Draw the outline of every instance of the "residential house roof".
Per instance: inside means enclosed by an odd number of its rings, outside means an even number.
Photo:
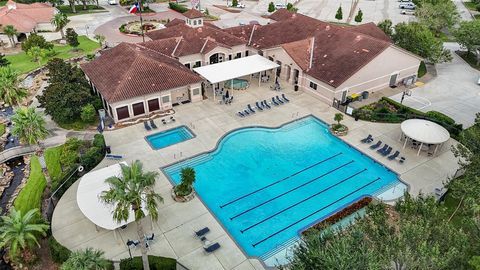
[[[186,12],[181,15],[183,15],[188,18],[191,19],[200,18],[204,16],[201,12],[195,9],[191,9]]]
[[[150,49],[138,44],[121,43],[115,47],[102,53],[102,55],[93,61],[82,65],[81,68],[107,101],[112,103],[136,97],[155,93],[192,84],[201,82],[203,79],[184,66],[175,59],[159,52]]]
[[[48,4],[44,3],[38,3],[26,4],[16,3],[11,0],[9,0],[6,5],[0,8],[0,25],[4,27],[8,25],[12,25],[16,28],[18,32],[23,33],[33,32],[38,23],[49,23],[53,17],[56,11],[56,9]]]

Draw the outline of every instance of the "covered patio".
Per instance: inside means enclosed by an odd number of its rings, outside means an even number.
[[[272,72],[280,66],[278,64],[267,59],[259,55],[253,55],[211,65],[204,66],[192,69],[209,82],[208,84],[203,86],[207,96],[207,92],[211,90],[213,96],[213,100],[216,101],[218,95],[224,95],[224,84],[229,86],[230,90],[242,90],[248,88],[251,83],[253,78],[258,78],[258,85],[260,86],[262,82],[267,82],[273,79],[275,72]],[[268,71],[271,74],[267,74]],[[230,97],[234,97],[231,94]]]
[[[437,152],[438,148],[441,148],[445,142],[449,140],[450,136],[449,132],[443,127],[433,122],[427,120],[421,119],[410,119],[401,123],[401,129],[402,133],[400,139],[400,141],[404,140],[403,149],[405,149],[406,145],[410,142],[412,148],[418,149],[417,156],[419,155],[422,150],[427,152],[428,156],[435,155]]]

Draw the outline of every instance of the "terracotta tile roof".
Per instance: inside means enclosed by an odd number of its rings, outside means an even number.
[[[182,39],[174,54],[176,57],[200,53],[207,39],[209,39],[209,42],[213,41],[223,47],[230,48],[233,46],[245,44],[245,41],[239,38],[221,30],[222,29],[215,28],[205,24],[203,27],[192,28],[184,24],[178,24],[173,26],[147,33],[147,36],[153,40],[149,42],[155,43],[159,40],[175,37],[182,38]]]
[[[0,8],[0,25],[4,26],[8,25],[12,25],[16,28],[18,32],[24,33],[28,32],[32,32],[38,23],[49,23],[53,17],[55,13],[56,9],[45,3],[41,3],[25,4],[16,3],[10,0],[6,5]]]
[[[278,22],[283,20],[290,19],[294,13],[287,10],[286,8],[281,8],[283,9],[279,9],[269,16],[269,18]]]
[[[282,46],[297,64],[309,75],[323,82],[336,88],[338,87],[392,44],[388,42],[383,41],[361,34],[350,31],[347,31],[343,28],[332,28],[331,30],[319,31],[311,38],[287,44]],[[312,64],[311,68],[309,68],[312,46],[312,39],[314,42]]]
[[[175,59],[137,44],[122,43],[117,46],[107,51],[103,52],[101,56],[94,61],[81,65],[81,68],[94,84],[106,100],[111,103],[117,102],[132,98],[155,93],[204,81],[199,76],[181,64]]]
[[[371,22],[369,23],[368,23],[352,27],[347,27],[346,29],[360,33],[388,42],[392,42],[392,41],[388,35],[387,35],[378,27],[372,22]]]
[[[199,18],[203,17],[205,15],[199,11],[195,9],[191,9],[186,12],[181,15],[183,15],[188,18],[190,19]]]
[[[180,24],[185,24],[185,20],[177,18],[175,18],[169,22],[166,25],[165,23],[165,27],[169,27],[174,26]]]
[[[241,38],[244,42],[248,42],[252,31],[255,26],[259,24],[250,24],[248,25],[243,25],[229,28],[223,29],[223,31],[232,35],[236,37]]]

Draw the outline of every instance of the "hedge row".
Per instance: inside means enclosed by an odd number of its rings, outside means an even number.
[[[178,12],[183,13],[187,12],[189,10],[186,6],[178,4],[174,2],[170,2],[169,4],[169,8]]]
[[[176,268],[176,259],[154,256],[150,256],[149,254],[148,258],[150,267],[151,270],[175,270]],[[142,258],[140,257],[133,257],[132,259],[126,258],[128,259],[122,259],[120,263],[120,269],[123,270],[142,270],[143,268]]]
[[[323,220],[302,232],[303,236],[309,233],[313,230],[317,231],[327,226],[332,225],[344,218],[348,216],[365,207],[372,202],[372,198],[370,197],[365,197],[353,203],[347,207],[336,213]]]

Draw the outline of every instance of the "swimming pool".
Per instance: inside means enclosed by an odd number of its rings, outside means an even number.
[[[178,143],[188,140],[194,137],[194,134],[185,126],[182,126],[175,128],[154,134],[145,137],[146,140],[153,149],[156,150]]]
[[[401,184],[396,174],[342,141],[330,133],[327,125],[314,117],[310,116],[275,129],[256,127],[240,129],[225,136],[213,152],[203,154],[162,169],[176,185],[179,181],[181,168],[189,166],[195,168],[197,177],[195,188],[200,197],[247,255],[264,258],[286,243],[297,238],[301,230],[343,208],[363,196],[374,195],[396,184]]]
[[[224,88],[232,89],[232,81],[233,81],[233,89],[237,90],[240,89],[246,89],[248,86],[248,81],[243,79],[235,79],[231,80],[225,81],[224,86],[226,87]]]

